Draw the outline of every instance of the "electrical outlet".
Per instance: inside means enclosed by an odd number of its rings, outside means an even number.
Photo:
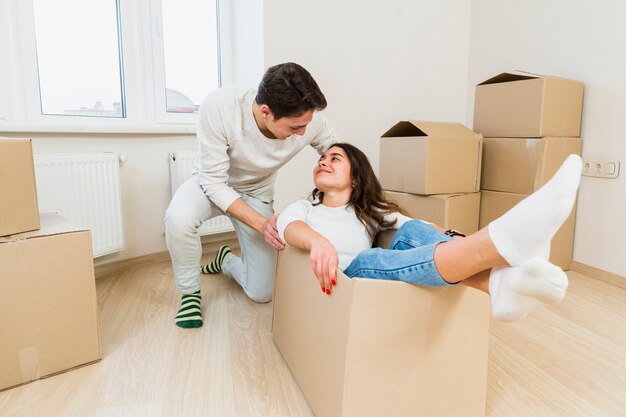
[[[620,164],[619,160],[613,159],[583,159],[583,176],[606,178],[612,179],[618,177],[620,168]]]

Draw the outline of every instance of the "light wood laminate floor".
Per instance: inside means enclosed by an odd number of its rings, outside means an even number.
[[[103,361],[0,393],[0,416],[145,417],[181,416],[230,417],[266,416],[313,417],[312,412],[274,344],[271,335],[272,305],[251,302],[233,281],[221,275],[202,278],[204,325],[201,329],[183,330],[172,324],[179,302],[169,261],[136,267],[97,279],[97,290],[101,325]],[[563,303],[536,311],[524,320],[511,324],[492,322],[490,346],[487,417],[573,416],[590,417],[626,416],[626,290],[575,272],[569,272],[571,284]]]

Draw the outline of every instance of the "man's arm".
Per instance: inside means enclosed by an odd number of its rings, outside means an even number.
[[[266,218],[248,205],[242,198],[238,198],[230,205],[226,211],[230,215],[260,233],[264,235],[266,242],[279,250],[284,249],[285,244],[283,243],[278,234],[276,227],[276,221],[277,215],[275,215],[270,219]]]
[[[228,126],[232,125],[233,116],[229,113],[234,111],[229,102],[229,98],[225,99],[224,95],[228,93],[218,89],[207,96],[200,109],[198,130],[197,135],[200,153],[198,166],[199,184],[207,197],[224,212],[240,196],[233,188],[228,185],[230,161],[228,152],[230,146],[228,138],[231,134]]]
[[[200,158],[198,166],[199,183],[206,196],[216,205],[231,216],[264,235],[266,241],[280,251],[284,248],[284,244],[277,235],[275,217],[268,219],[257,212],[245,203],[234,189],[228,185],[228,170],[230,166],[228,135],[226,127],[232,123],[228,111],[222,112],[223,105],[220,91],[216,91],[207,97],[202,104],[199,117],[200,121],[197,134],[200,150]]]

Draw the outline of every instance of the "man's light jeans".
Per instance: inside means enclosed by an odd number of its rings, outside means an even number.
[[[197,182],[197,177],[195,174],[178,188],[165,214],[166,242],[172,261],[177,288],[183,294],[190,294],[200,289],[199,279],[202,250],[200,238],[197,231],[204,221],[224,213],[208,199]],[[225,256],[222,268],[223,273],[235,279],[240,285],[249,298],[257,302],[267,302],[271,300],[276,266],[277,250],[265,242],[264,236],[246,225],[231,217],[232,222],[240,245],[242,258],[232,255]],[[271,218],[273,214],[272,205],[243,193],[242,198],[252,208],[267,218]]]

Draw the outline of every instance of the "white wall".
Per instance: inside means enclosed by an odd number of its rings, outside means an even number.
[[[290,60],[299,63],[310,71],[322,89],[329,104],[325,114],[344,140],[354,143],[367,154],[376,170],[378,166],[378,138],[397,121],[411,119],[464,122],[466,114],[467,82],[469,47],[470,0],[447,0],[427,2],[359,0],[339,1],[322,0],[313,2],[286,0],[264,1],[265,67]],[[276,206],[280,208],[297,198],[307,195],[312,188],[312,171],[317,155],[308,148],[280,171],[276,196]]]
[[[626,2],[603,0],[591,2],[573,2],[565,0],[530,0],[522,2],[510,0],[473,0],[472,13],[467,124],[471,126],[473,111],[474,85],[502,71],[519,69],[537,73],[556,75],[583,81],[585,85],[582,131],[583,145],[583,158],[612,157],[626,164],[626,51],[624,44],[626,37]],[[612,180],[583,177],[578,202],[574,255],[574,260],[626,277],[626,258],[623,250],[626,233],[626,165],[622,165],[622,174],[616,179]]]

